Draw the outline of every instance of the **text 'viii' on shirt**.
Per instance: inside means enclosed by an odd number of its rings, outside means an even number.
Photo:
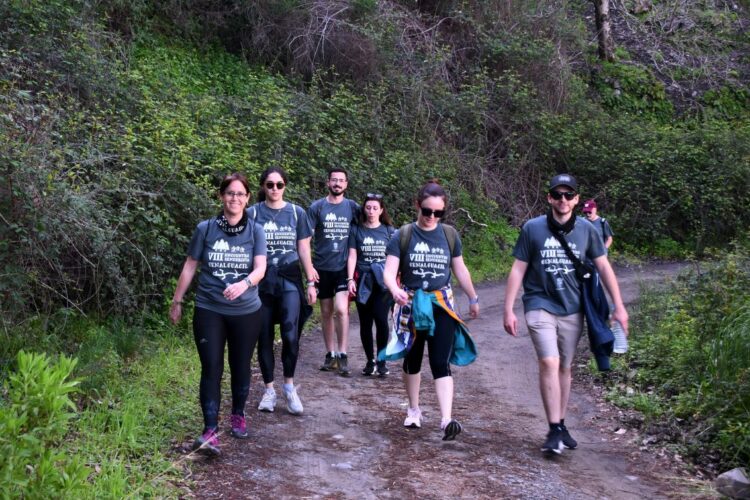
[[[311,236],[312,232],[307,215],[301,208],[291,203],[287,203],[280,209],[269,208],[264,202],[260,202],[247,209],[249,219],[262,226],[265,234],[268,261],[267,266],[282,266],[299,260],[297,249],[297,242]]]
[[[389,240],[390,236],[394,231],[392,227],[382,224],[375,228],[370,228],[360,225],[356,225],[351,227],[348,243],[348,247],[356,249],[357,253],[357,259],[356,268],[362,274],[369,271],[372,263],[385,261],[386,253],[386,246]]]
[[[221,314],[230,315],[243,315],[252,313],[259,309],[261,304],[257,287],[250,288],[235,300],[230,301],[223,296],[223,292],[227,286],[241,281],[252,272],[254,256],[265,255],[267,250],[263,228],[249,220],[243,231],[232,235],[225,233],[216,223],[216,219],[213,218],[199,223],[192,236],[188,249],[188,255],[199,262],[201,267],[196,295],[196,306]]]
[[[345,268],[348,255],[348,241],[350,228],[359,210],[358,204],[344,197],[341,203],[335,204],[329,203],[325,197],[314,202],[308,210],[308,216],[314,232],[314,248],[313,265],[317,270],[330,271],[338,271]]]
[[[574,265],[567,256],[563,248],[548,227],[546,216],[540,216],[525,222],[513,251],[514,258],[529,264],[523,279],[524,295],[523,293],[524,312],[541,309],[555,315],[563,316],[581,312],[581,294],[580,283],[575,273]],[[592,260],[607,253],[599,234],[590,222],[578,216],[572,231],[565,236],[574,255],[584,261]]]
[[[395,233],[387,245],[386,254],[399,257],[400,261],[401,279],[402,284],[413,290],[420,289],[427,291],[437,290],[449,284],[451,279],[451,262],[453,257],[462,256],[462,243],[457,234],[452,256],[450,249],[442,224],[438,224],[433,231],[424,231],[414,223],[411,238],[408,245],[406,255],[400,255],[400,230]]]

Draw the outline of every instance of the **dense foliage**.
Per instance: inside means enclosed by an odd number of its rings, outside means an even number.
[[[708,468],[717,469],[743,466],[750,462],[750,321],[750,246],[746,240],[717,262],[697,265],[682,275],[670,288],[653,290],[644,294],[634,314],[630,350],[616,373],[612,397],[620,403],[643,411],[647,418],[647,429],[665,440],[677,442],[695,461]],[[637,389],[630,394],[627,387]]]
[[[88,463],[107,463],[92,481],[102,496],[124,496],[137,483],[172,470],[163,456],[172,416],[188,414],[178,399],[159,393],[163,384],[190,384],[174,375],[189,369],[185,351],[159,337],[168,327],[159,320],[195,223],[219,209],[214,190],[221,175],[237,169],[253,179],[269,164],[282,165],[291,176],[288,198],[303,205],[324,194],[325,169],[337,164],[350,170],[350,196],[357,199],[370,190],[386,193],[389,210],[400,224],[413,216],[413,194],[426,177],[438,176],[452,194],[448,220],[462,231],[469,266],[476,277],[499,277],[505,272],[518,225],[545,210],[544,185],[550,175],[568,170],[580,178],[584,197],[594,196],[617,233],[617,249],[663,257],[710,253],[744,232],[750,219],[750,105],[746,8],[718,0],[701,2],[659,1],[648,13],[634,16],[621,1],[613,12],[620,44],[616,63],[601,63],[595,58],[590,3],[561,0],[388,0],[165,0],[11,0],[0,3],[0,311],[5,337],[1,353],[7,371],[21,348],[77,356],[84,412],[73,424],[86,427],[94,437],[68,445]],[[746,323],[739,303],[720,304],[737,319],[719,322],[710,306],[695,312],[694,321],[705,322],[700,342],[689,340],[698,357],[712,345],[740,342]],[[721,415],[702,436],[728,441],[728,428],[745,432],[738,415]],[[71,480],[56,483],[61,491],[76,491],[80,470],[75,460],[57,463]],[[155,419],[159,434],[142,436],[135,423],[146,412]],[[726,445],[727,461],[746,452]],[[61,367],[42,361],[44,373],[60,373]],[[2,426],[18,422],[10,412],[5,406]],[[171,408],[142,409],[154,398]],[[28,457],[42,448],[29,439]],[[103,444],[112,428],[118,442]],[[149,350],[151,338],[165,348]],[[148,376],[160,382],[145,389]]]

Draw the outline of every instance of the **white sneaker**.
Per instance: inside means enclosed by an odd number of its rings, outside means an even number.
[[[415,409],[409,408],[407,411],[407,416],[404,421],[404,427],[413,428],[421,428],[421,412],[419,408]]]
[[[274,412],[277,397],[274,389],[266,389],[259,404],[258,409],[259,411],[270,412]]]
[[[301,415],[303,412],[303,406],[299,397],[296,390],[296,387],[293,387],[291,391],[283,390],[284,395],[287,403],[287,409],[290,414],[297,415]]]

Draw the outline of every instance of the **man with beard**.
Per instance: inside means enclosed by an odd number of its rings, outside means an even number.
[[[615,305],[612,319],[619,321],[626,333],[628,325],[628,314],[624,307],[616,277],[607,257],[607,251],[597,230],[585,218],[573,216],[573,211],[579,200],[576,181],[570,174],[561,174],[551,178],[547,198],[550,208],[547,214],[530,220],[524,224],[513,252],[515,259],[507,281],[504,311],[504,328],[510,335],[517,336],[518,320],[512,308],[522,283],[524,288],[523,301],[525,320],[538,357],[540,389],[549,429],[542,451],[548,454],[560,454],[563,448],[575,449],[577,444],[564,425],[572,378],[572,362],[583,327],[583,318],[581,298],[581,284],[575,273],[574,266],[552,231],[566,239],[573,253],[581,260],[593,262]]]
[[[343,168],[335,167],[329,170],[327,184],[329,194],[325,197],[315,201],[308,210],[308,215],[314,230],[314,249],[313,266],[318,276],[318,299],[320,303],[322,328],[326,350],[325,362],[320,369],[324,371],[336,371],[343,376],[349,376],[350,372],[347,355],[349,323],[348,281],[354,277],[347,277],[348,238],[351,225],[356,223],[360,208],[353,200],[348,199],[344,196],[348,183],[348,174]],[[308,280],[307,286],[315,286],[314,280]]]

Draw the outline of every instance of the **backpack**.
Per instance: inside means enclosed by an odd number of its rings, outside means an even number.
[[[408,251],[408,246],[412,236],[414,223],[409,223],[399,227],[400,243],[400,255],[404,255]],[[440,223],[447,241],[449,247],[451,258],[452,258],[457,237],[457,230],[453,227]]]

